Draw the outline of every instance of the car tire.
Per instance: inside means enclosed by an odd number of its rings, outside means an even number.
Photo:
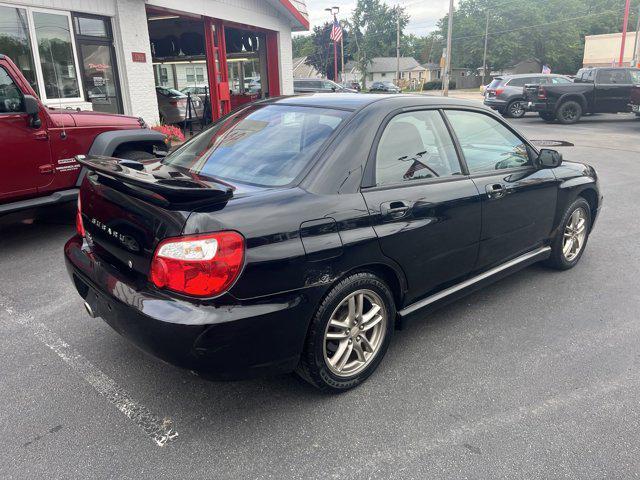
[[[153,154],[146,151],[136,150],[125,150],[119,151],[113,157],[124,159],[133,160],[139,161],[152,159],[157,158]]]
[[[512,100],[507,106],[505,111],[507,116],[511,118],[522,118],[526,114],[526,110],[524,107],[522,100]]]
[[[383,358],[393,334],[396,312],[392,293],[384,281],[374,274],[367,272],[360,272],[343,279],[330,290],[318,307],[310,324],[303,352],[296,373],[305,380],[322,391],[333,393],[344,392],[361,384],[373,373]]]
[[[559,107],[556,112],[556,116],[558,120],[561,124],[573,124],[577,123],[580,119],[582,115],[583,110],[581,105],[576,101],[570,100],[563,103]]]
[[[551,244],[551,255],[546,262],[547,266],[560,270],[566,270],[574,267],[579,261],[585,250],[589,237],[591,226],[591,208],[588,202],[584,198],[579,197],[568,207],[563,216],[556,234]],[[580,245],[574,249],[576,240]],[[572,247],[568,248],[570,242]]]
[[[541,119],[548,123],[551,123],[555,121],[557,119],[556,118],[555,114],[551,113],[543,112],[539,112],[538,114]]]

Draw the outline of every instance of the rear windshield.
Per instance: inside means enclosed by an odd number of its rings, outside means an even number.
[[[488,88],[494,89],[501,85],[503,81],[503,79],[501,78],[496,78],[489,84]]]
[[[184,93],[174,89],[162,87],[156,87],[156,91],[165,96],[174,97],[180,97],[185,96]]]
[[[308,164],[317,150],[347,116],[348,112],[321,108],[278,105],[268,105],[250,107],[198,135],[164,159],[163,163],[185,169],[190,172],[229,181],[268,187],[284,186],[292,183]]]

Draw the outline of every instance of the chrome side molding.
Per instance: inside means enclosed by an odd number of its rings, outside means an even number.
[[[416,302],[397,312],[399,316],[403,317],[445,298],[450,295],[465,289],[492,276],[528,261],[536,261],[540,256],[539,260],[547,258],[551,249],[548,245],[522,255],[480,274]]]

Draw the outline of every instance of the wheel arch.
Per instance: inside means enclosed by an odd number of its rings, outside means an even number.
[[[555,114],[561,106],[568,101],[575,101],[579,103],[583,109],[583,113],[586,113],[587,107],[587,101],[583,94],[570,93],[564,95],[560,97],[556,103]]]

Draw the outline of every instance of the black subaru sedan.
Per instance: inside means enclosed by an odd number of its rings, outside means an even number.
[[[64,247],[68,271],[91,316],[101,317],[115,330],[146,351],[170,363],[214,378],[231,379],[267,373],[295,371],[314,386],[337,393],[361,384],[380,364],[396,327],[411,316],[423,316],[426,312],[525,266],[542,261],[555,269],[571,269],[581,258],[602,202],[596,172],[588,165],[566,162],[553,150],[539,150],[492,111],[464,101],[422,96],[345,94],[278,98],[254,104],[231,114],[162,159],[141,162],[100,157],[78,157],[87,170],[78,200],[77,233]]]

